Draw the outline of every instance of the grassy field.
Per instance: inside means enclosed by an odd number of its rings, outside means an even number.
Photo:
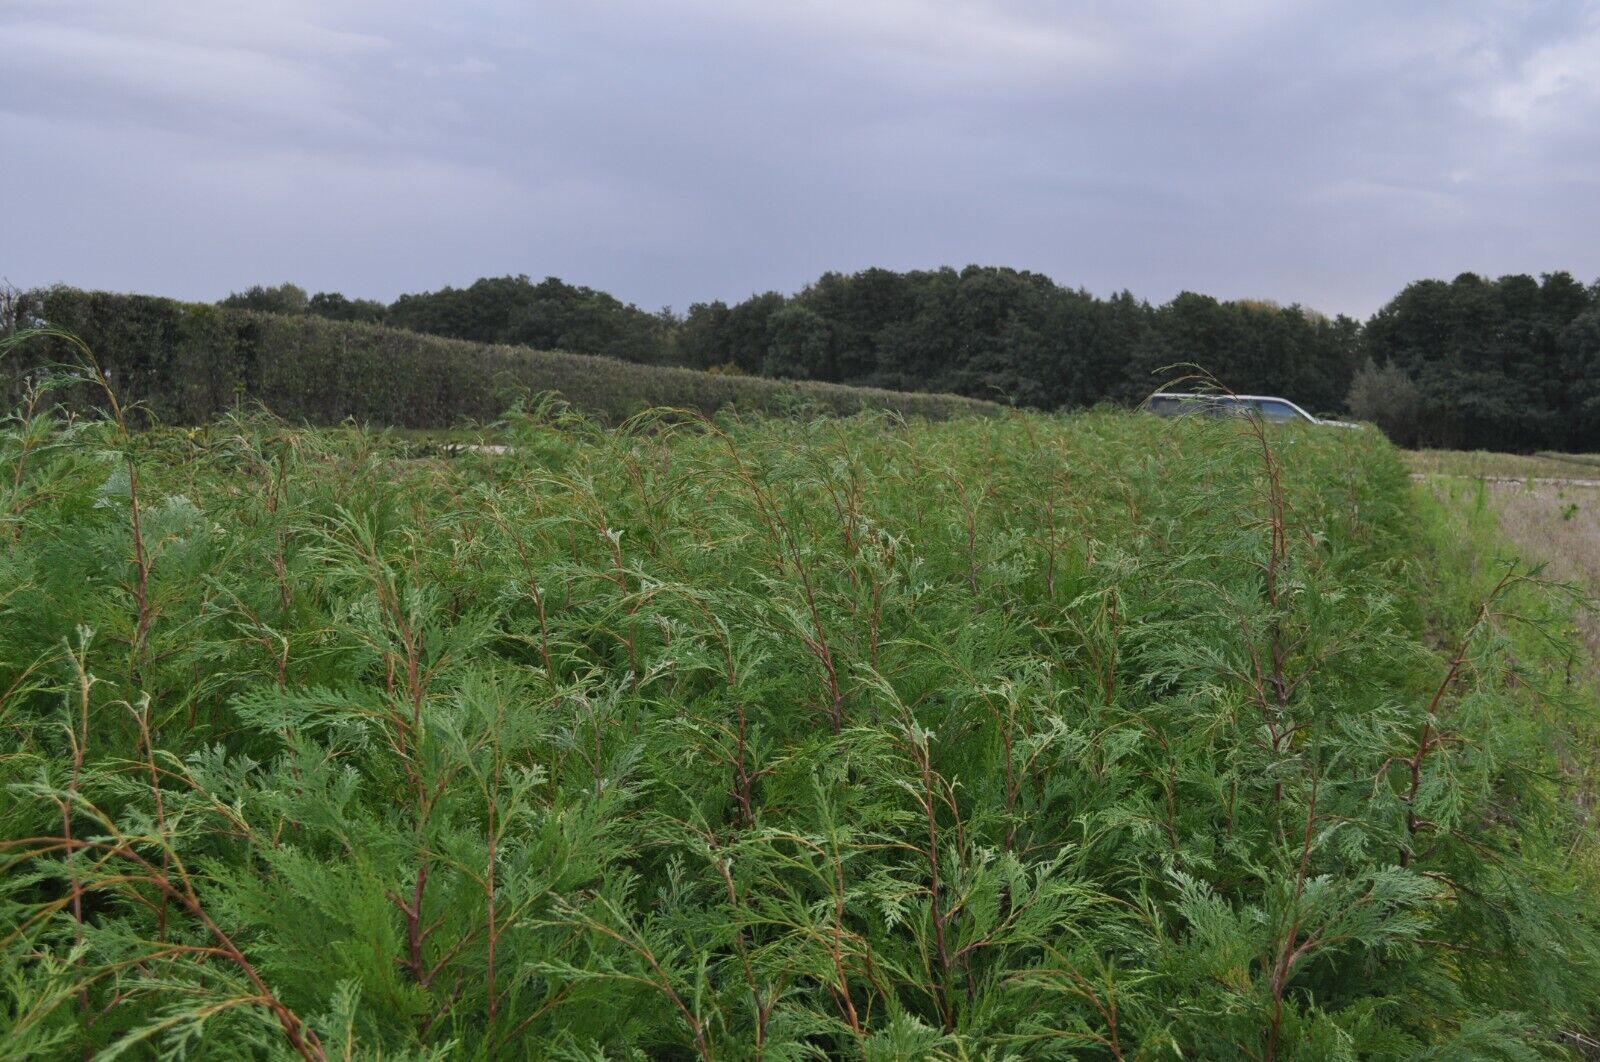
[[[1542,566],[1546,577],[1569,584],[1576,593],[1590,600],[1600,600],[1600,486],[1589,480],[1600,475],[1600,467],[1586,473],[1587,454],[1526,458],[1510,455],[1453,454],[1438,452],[1425,455],[1407,455],[1413,469],[1436,468],[1425,476],[1432,492],[1451,509],[1471,511],[1477,518],[1492,523],[1505,553]],[[1592,657],[1600,660],[1600,614],[1589,608],[1577,608],[1573,620]],[[1464,470],[1497,466],[1536,469],[1512,478],[1493,473],[1473,473]],[[1561,475],[1550,475],[1563,469],[1575,470]],[[1505,458],[1496,463],[1483,458]]]
[[[1600,455],[1542,453],[1533,455],[1508,454],[1483,451],[1457,451],[1424,450],[1406,452],[1406,463],[1415,473],[1433,476],[1452,476],[1472,478],[1521,478],[1600,479]]]
[[[648,415],[611,429],[546,405],[497,427],[508,454],[417,457],[392,435],[235,419],[192,433],[128,434],[107,423],[18,415],[0,436],[0,1026],[10,1055],[60,1059],[116,1049],[141,1057],[466,1058],[1507,1058],[1578,1051],[1600,1021],[1596,876],[1586,806],[1593,689],[1571,681],[1570,603],[1503,563],[1493,526],[1412,486],[1399,454],[1376,434],[1124,416],[698,421]]]
[[[1557,762],[1587,840],[1575,846],[1572,860],[1593,862],[1600,857],[1595,812],[1600,805],[1600,772],[1594,752],[1600,741],[1600,613],[1600,489],[1545,482],[1474,482],[1441,475],[1418,485],[1420,506],[1430,517],[1433,565],[1478,573],[1479,593],[1489,573],[1516,569],[1536,571],[1545,589],[1532,617],[1515,607],[1490,622],[1507,647],[1507,665],[1558,677],[1563,693],[1578,692],[1579,711],[1549,731],[1558,751]],[[1600,1052],[1600,1041],[1592,1032],[1578,1043],[1585,1058]]]

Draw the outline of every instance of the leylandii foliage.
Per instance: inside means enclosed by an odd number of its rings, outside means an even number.
[[[0,434],[0,859],[0,1024],[14,1056],[482,1058],[1508,1057],[1567,1050],[1596,1028],[1594,902],[1569,853],[1584,841],[1549,741],[1576,694],[1507,650],[1517,624],[1550,611],[1513,576],[1470,606],[1449,603],[1416,559],[1425,544],[1400,461],[1374,432],[1306,432],[1104,414],[907,423],[890,417],[741,423],[652,414],[607,431],[549,404],[508,418],[509,454],[402,460],[382,435],[236,418],[193,433],[136,434],[51,414],[46,394],[17,411]]]

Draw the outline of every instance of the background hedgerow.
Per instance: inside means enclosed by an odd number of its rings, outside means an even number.
[[[672,407],[709,414],[731,406],[750,413],[782,413],[801,408],[846,415],[872,409],[933,418],[999,412],[994,403],[950,395],[910,393],[809,381],[782,381],[628,362],[611,358],[475,343],[360,322],[222,308],[147,296],[89,292],[60,287],[23,294],[16,316],[20,325],[43,324],[75,334],[90,346],[126,404],[159,423],[193,425],[209,422],[251,400],[292,422],[334,426],[348,418],[406,428],[447,428],[466,421],[496,420],[519,394],[554,392],[587,413],[615,423],[654,407]],[[22,399],[25,380],[54,362],[74,360],[63,341],[18,345],[0,387],[10,406]],[[100,396],[93,387],[71,397],[79,408],[90,408]]]
[[[1445,557],[1446,516],[1413,494],[1396,452],[1376,434],[1103,414],[955,419],[697,420],[651,412],[610,430],[554,401],[509,415],[507,455],[403,459],[380,432],[302,430],[242,415],[190,432],[148,433],[62,416],[41,394],[0,430],[0,786],[0,1020],[12,1053],[387,1057],[1521,1057],[1566,1051],[1595,1034],[1600,986],[1588,827],[1559,758],[1575,756],[1570,721],[1594,694],[1560,680],[1559,601],[1493,557]]]

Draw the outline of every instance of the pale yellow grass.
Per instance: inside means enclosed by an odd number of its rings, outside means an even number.
[[[1482,478],[1529,478],[1600,479],[1600,455],[1559,455],[1551,454],[1523,455],[1476,451],[1421,450],[1405,452],[1407,465],[1414,473]]]

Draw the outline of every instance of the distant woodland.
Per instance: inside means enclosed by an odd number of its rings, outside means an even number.
[[[1105,298],[1059,285],[1044,275],[1006,268],[970,266],[904,273],[874,268],[852,274],[828,273],[794,295],[766,291],[736,303],[694,303],[685,313],[651,312],[589,287],[519,276],[480,279],[467,287],[404,295],[388,305],[332,293],[309,294],[294,284],[254,287],[221,301],[224,307],[376,324],[469,341],[603,355],[643,364],[705,369],[720,373],[956,394],[1047,410],[1137,402],[1161,384],[1163,366],[1199,365],[1235,391],[1284,395],[1313,412],[1350,415],[1376,422],[1401,444],[1510,450],[1600,451],[1600,282],[1587,286],[1566,272],[1489,279],[1470,274],[1409,284],[1367,322],[1256,300],[1225,301],[1188,292],[1158,306],[1125,291]]]

